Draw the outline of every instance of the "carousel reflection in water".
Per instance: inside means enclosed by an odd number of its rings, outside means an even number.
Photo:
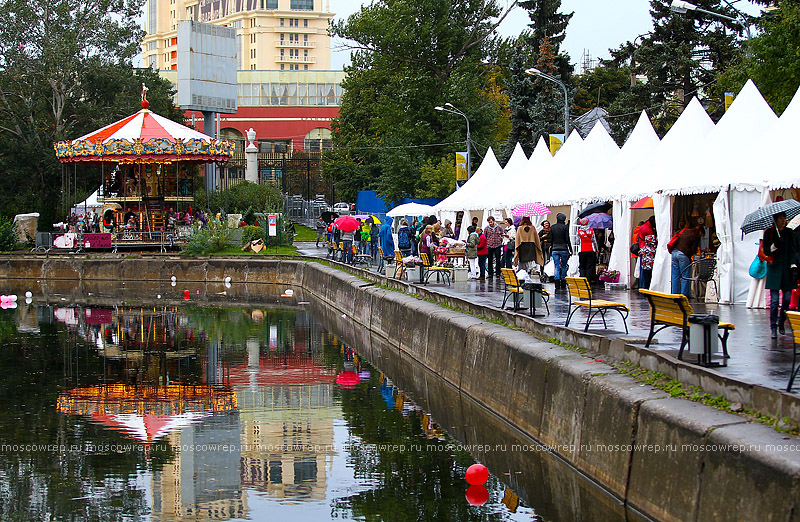
[[[431,506],[448,513],[438,520],[476,520],[464,500],[463,466],[473,462],[467,453],[445,450],[449,440],[441,428],[388,378],[370,366],[306,312],[294,309],[238,310],[195,307],[98,308],[30,306],[14,311],[19,336],[40,336],[55,331],[61,350],[61,385],[52,385],[51,406],[74,438],[95,448],[111,443],[108,453],[92,449],[68,455],[77,462],[69,468],[86,474],[75,493],[41,492],[64,507],[49,505],[40,518],[29,515],[38,498],[15,502],[18,512],[1,512],[0,517],[40,520],[59,519],[94,520],[101,511],[105,520],[125,520],[129,513],[140,513],[143,520],[174,521],[265,519],[278,513],[310,520],[362,519],[368,512],[410,521]],[[519,502],[510,490],[494,487],[494,505],[506,510],[498,520],[510,520]],[[380,443],[422,447],[414,455],[381,449]],[[0,512],[4,491],[16,490],[0,468]],[[90,505],[87,516],[72,516],[75,498]],[[397,502],[412,502],[407,513],[396,513]],[[1,412],[26,409],[12,401]],[[96,476],[109,492],[98,495]],[[0,453],[0,467],[15,463]],[[120,457],[128,460],[127,469],[113,463]],[[426,443],[436,446],[434,451],[426,451]],[[128,444],[135,449],[117,449]]]

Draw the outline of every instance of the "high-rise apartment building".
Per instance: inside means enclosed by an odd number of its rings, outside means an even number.
[[[222,168],[220,187],[227,186],[244,178],[245,164],[243,152],[245,135],[250,128],[255,130],[259,148],[259,181],[281,185],[284,190],[293,194],[302,192],[312,198],[315,194],[332,192],[332,186],[321,181],[318,158],[321,151],[331,146],[330,121],[338,115],[343,91],[341,85],[345,72],[331,70],[331,50],[328,26],[333,17],[329,0],[146,0],[143,27],[147,33],[142,42],[142,63],[159,71],[160,75],[176,85],[178,72],[177,31],[179,21],[190,20],[236,28],[238,43],[238,111],[234,114],[220,114],[217,126],[221,138],[239,140],[237,155]],[[186,118],[198,129],[203,129],[203,114],[196,111],[186,111]]]
[[[258,70],[317,71],[330,69],[330,39],[327,33],[329,23],[335,14],[330,12],[328,0],[147,0],[145,7],[144,28],[147,33],[142,43],[143,64],[160,70],[177,69],[177,22],[189,20],[226,26],[237,29],[239,64],[239,70]]]

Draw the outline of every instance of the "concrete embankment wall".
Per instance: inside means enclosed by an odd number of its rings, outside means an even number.
[[[410,358],[527,435],[551,447],[554,453],[608,490],[629,507],[655,519],[673,521],[739,520],[800,521],[800,442],[763,425],[746,422],[744,418],[685,400],[675,399],[620,374],[603,362],[540,340],[530,334],[494,324],[396,291],[380,288],[360,278],[322,264],[288,260],[280,261],[126,259],[115,262],[73,259],[33,263],[10,260],[0,263],[0,277],[86,279],[168,280],[173,274],[181,280],[210,281],[230,276],[236,281],[298,285],[317,300],[336,310],[343,337],[366,351],[369,360]],[[562,340],[582,346],[592,341],[566,329]],[[559,338],[561,330],[551,326],[546,335]],[[414,375],[404,375],[404,380],[414,379]],[[370,335],[382,342],[370,342]]]

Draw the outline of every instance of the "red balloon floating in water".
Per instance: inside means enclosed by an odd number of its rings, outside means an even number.
[[[489,475],[488,470],[484,465],[480,464],[473,464],[466,470],[465,477],[468,483],[474,486],[480,486],[486,483]]]
[[[190,291],[188,290],[184,290],[184,298],[185,300],[189,300],[190,298]]]
[[[473,506],[481,506],[485,504],[488,500],[489,496],[488,490],[484,486],[474,485],[469,487],[466,491],[465,496],[468,503]]]

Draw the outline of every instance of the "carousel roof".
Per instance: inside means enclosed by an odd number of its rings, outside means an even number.
[[[231,158],[236,147],[232,140],[219,140],[161,116],[144,108],[135,114],[73,140],[54,142],[54,149],[60,162],[100,162],[104,161],[128,163],[170,163],[176,161],[197,162],[226,161]]]

